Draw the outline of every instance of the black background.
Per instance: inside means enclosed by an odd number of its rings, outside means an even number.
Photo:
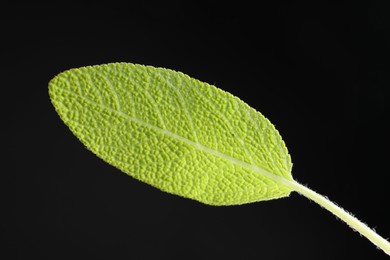
[[[178,70],[230,92],[260,111],[274,123],[286,142],[294,163],[293,175],[296,180],[331,198],[386,237],[390,237],[389,139],[390,57],[390,6],[388,1],[370,1],[363,3],[336,1],[316,1],[282,4],[277,1],[263,3],[198,1],[190,2],[163,1],[156,3],[102,1],[88,4],[68,1],[43,4],[3,1],[0,5],[1,18],[2,95],[5,154],[12,156],[6,159],[1,172],[1,209],[0,236],[4,239],[0,253],[9,256],[1,259],[343,259],[387,259],[385,254],[318,205],[295,193],[285,199],[230,207],[213,207],[162,192],[127,176],[94,156],[71,133],[54,111],[47,93],[48,81],[58,73],[69,68],[120,61],[145,64]]]

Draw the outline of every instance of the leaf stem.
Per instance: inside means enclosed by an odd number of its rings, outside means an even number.
[[[372,229],[352,215],[334,203],[324,196],[295,181],[291,181],[289,186],[302,195],[310,199],[329,211],[342,220],[353,229],[357,231],[369,240],[375,245],[379,248],[383,250],[386,254],[390,255],[390,243],[385,239],[379,235]]]

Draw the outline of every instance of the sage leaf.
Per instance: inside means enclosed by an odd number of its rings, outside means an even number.
[[[288,196],[292,191],[296,191],[321,205],[359,232],[388,254],[390,254],[390,244],[366,225],[328,199],[293,180],[291,159],[284,142],[275,127],[260,113],[235,96],[216,87],[200,81],[180,72],[167,69],[128,63],[113,63],[67,70],[57,75],[49,82],[49,93],[55,109],[65,123],[87,148],[104,160],[129,175],[164,191],[212,205],[233,205],[280,198]]]

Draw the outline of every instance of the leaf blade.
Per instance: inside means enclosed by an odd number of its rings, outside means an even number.
[[[60,116],[78,138],[96,155],[130,175],[165,191],[209,204],[218,205],[239,204],[288,196],[291,189],[280,183],[279,179],[292,180],[291,171],[291,160],[283,141],[275,128],[266,118],[242,101],[230,94],[206,83],[201,82],[182,73],[160,68],[124,63],[109,64],[69,70],[58,75],[49,83],[50,95],[52,102]]]

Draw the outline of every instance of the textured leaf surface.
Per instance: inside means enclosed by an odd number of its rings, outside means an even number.
[[[289,195],[292,189],[282,184],[284,180],[292,180],[290,157],[283,141],[274,126],[261,114],[236,97],[220,89],[192,78],[182,73],[162,68],[124,63],[109,64],[72,69],[59,74],[49,84],[50,96],[57,112],[72,131],[89,149],[101,158],[131,176],[154,186],[164,191],[214,205],[240,204],[283,197]]]

